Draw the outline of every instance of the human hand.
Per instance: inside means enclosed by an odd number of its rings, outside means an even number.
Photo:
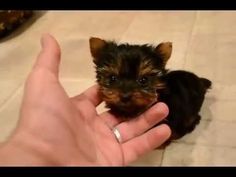
[[[109,112],[105,112],[99,115],[96,111],[96,107],[101,103],[98,92],[98,84],[89,88],[84,92],[71,98],[67,94],[60,83],[58,78],[60,57],[60,49],[58,44],[52,36],[45,34],[42,38],[42,49],[32,70],[26,82],[25,87],[19,122],[15,130],[8,140],[2,146],[0,150],[0,165],[60,165],[67,166],[71,165],[88,166],[117,166],[126,165],[134,161],[144,154],[156,148],[165,142],[169,137],[171,132],[168,126],[163,124],[154,128],[150,129],[168,115],[168,107],[163,103],[158,103],[137,118],[123,122]],[[112,131],[115,126],[119,130],[121,137],[121,142],[117,141],[116,137]]]

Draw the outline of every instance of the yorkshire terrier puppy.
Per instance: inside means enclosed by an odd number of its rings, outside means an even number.
[[[201,116],[200,118],[199,112],[203,103],[206,91],[210,88],[212,82],[207,79],[201,78],[190,72],[184,71],[168,71],[165,66],[172,53],[172,43],[168,42],[162,43],[156,46],[152,46],[147,44],[143,45],[118,44],[112,41],[107,41],[97,38],[92,37],[89,41],[91,54],[96,67],[96,74],[97,82],[100,87],[100,93],[102,98],[112,113],[126,119],[134,117],[142,113],[156,103],[161,101],[167,104],[169,108],[169,114],[163,122],[169,125],[172,131],[172,135],[170,140],[177,139],[194,130],[195,126],[199,123]]]

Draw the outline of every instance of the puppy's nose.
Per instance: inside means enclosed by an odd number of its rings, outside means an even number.
[[[130,100],[131,98],[131,93],[123,93],[121,96],[121,101],[125,102]]]

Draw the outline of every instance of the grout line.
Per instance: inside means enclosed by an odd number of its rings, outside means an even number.
[[[138,16],[143,13],[141,12],[143,11],[139,12],[136,12],[136,13],[133,18],[129,25],[128,25],[126,29],[120,37],[119,43],[121,41],[122,41],[123,38],[128,31],[130,27],[134,22],[137,17]]]
[[[17,97],[15,96],[19,94],[21,89],[22,89],[24,84],[23,83],[21,84],[20,85],[15,91],[12,95],[11,93],[11,96],[7,97],[9,98],[3,103],[5,104],[2,104],[0,108],[0,112],[1,112],[5,109],[6,105],[7,107],[8,105],[13,99],[13,98]]]
[[[162,155],[161,160],[160,166],[163,166],[163,162],[166,150],[166,147],[163,151]]]
[[[191,43],[194,30],[195,25],[197,21],[198,13],[198,11],[196,11],[196,12],[192,26],[189,36],[189,38],[187,42],[187,47],[185,53],[184,62],[183,67],[185,70],[187,59],[187,58],[189,51],[190,47],[190,43]]]
[[[234,120],[229,120],[217,119],[213,119],[215,118],[211,119],[208,118],[204,119],[204,118],[200,121],[203,121],[212,122],[213,120],[217,122],[231,123],[236,123],[236,121]]]
[[[186,145],[197,145],[203,147],[219,148],[228,148],[235,149],[236,147],[236,146],[223,146],[209,145],[198,144],[194,143],[180,142],[174,142],[174,141],[170,144],[175,144],[175,145],[179,144]],[[162,167],[169,166],[167,163],[167,165],[163,165],[163,160],[161,164]],[[164,156],[164,153],[163,154]]]
[[[171,143],[175,144],[179,144],[192,145],[202,146],[207,147],[209,147],[218,148],[216,147],[221,148],[230,148],[235,149],[236,147],[236,146],[232,146],[222,145],[217,145],[203,144],[199,143],[201,144],[197,143],[193,142],[194,143],[184,141],[180,141],[178,142],[176,141]]]
[[[214,121],[218,122],[231,123],[236,123],[236,121],[232,120],[233,121],[227,121],[219,119],[201,119],[200,122],[202,121],[211,122],[214,120]]]
[[[21,83],[16,87],[17,88],[13,90],[15,91],[11,91],[13,92],[5,99],[4,99],[3,103],[0,104],[0,113],[3,109],[4,107],[5,109],[5,104],[6,106],[9,102],[9,101],[13,100],[11,99],[15,97],[15,96],[19,91],[17,90],[20,90],[24,84],[25,83]]]

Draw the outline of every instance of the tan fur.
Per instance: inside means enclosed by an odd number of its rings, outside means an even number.
[[[109,75],[110,74],[111,74],[119,75],[119,68],[115,67],[111,67],[105,66],[106,67],[98,68],[98,71],[102,72]]]
[[[162,58],[165,66],[167,62],[171,56],[172,52],[172,43],[170,42],[162,42],[164,43],[160,43],[156,48],[156,52],[158,52],[162,57]]]
[[[90,47],[90,51],[92,55],[95,59],[99,56],[100,50],[105,46],[106,42],[106,41],[99,38],[92,37],[89,39]]]
[[[116,103],[120,101],[119,92],[117,90],[113,90],[109,89],[110,90],[103,88],[101,88],[101,90],[102,96],[104,101],[111,103]]]
[[[150,74],[154,74],[159,72],[160,71],[152,67],[152,63],[151,65],[149,60],[145,60],[140,64],[139,69],[139,76],[142,76]]]
[[[150,104],[155,102],[157,99],[157,95],[149,93],[150,94],[145,94],[137,91],[133,93],[133,98],[132,100],[134,101],[135,105],[142,106],[146,106]]]

